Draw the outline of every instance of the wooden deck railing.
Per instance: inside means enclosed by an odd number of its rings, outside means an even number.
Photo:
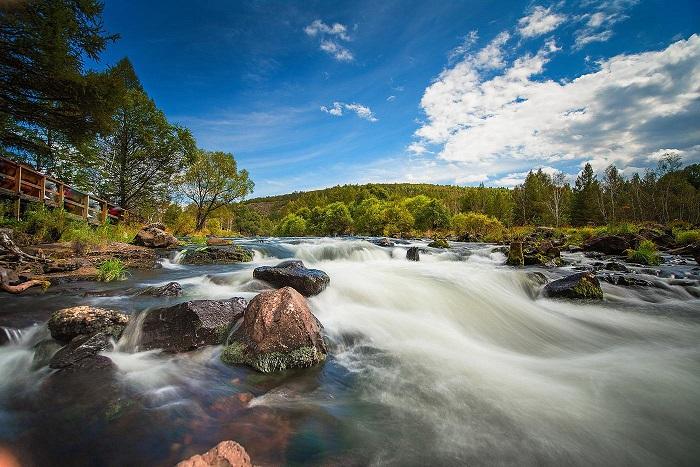
[[[82,218],[93,224],[100,224],[107,221],[118,222],[123,218],[125,211],[120,207],[95,196],[84,193],[56,179],[41,173],[24,164],[0,157],[0,196],[15,199],[15,215],[19,220],[21,212],[21,202],[42,202],[48,206],[65,209],[72,216]]]

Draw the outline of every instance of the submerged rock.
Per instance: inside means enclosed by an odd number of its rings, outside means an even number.
[[[264,292],[256,296],[249,304],[245,311],[243,322],[233,333],[229,339],[229,345],[222,351],[221,360],[229,364],[245,364],[265,373],[280,371],[291,368],[311,367],[325,360],[327,349],[321,333],[322,325],[311,312],[305,298],[292,287],[284,287],[279,290]]]
[[[208,345],[215,345],[223,342],[227,335],[230,324],[238,320],[244,313],[246,302],[243,298],[238,297],[227,300],[202,300],[190,301],[169,307],[151,310],[143,320],[141,324],[141,336],[137,346],[143,350],[162,349],[168,352],[184,352]]]
[[[175,467],[253,467],[249,456],[243,447],[238,443],[229,440],[220,442],[219,444],[204,454],[200,455],[199,454],[178,463]]]
[[[603,293],[598,278],[592,272],[580,272],[554,281],[546,285],[543,290],[544,295],[553,298],[588,299],[603,299]]]
[[[420,259],[420,251],[419,247],[411,247],[407,250],[406,257],[407,259],[411,261],[419,261]]]
[[[181,296],[183,291],[181,285],[177,282],[169,282],[168,284],[158,287],[148,287],[137,293],[137,295],[143,296],[164,297],[176,297]]]
[[[238,246],[230,247],[203,247],[186,250],[181,262],[184,264],[200,265],[209,264],[230,264],[242,262],[250,262],[253,258],[253,254],[251,250]]]
[[[110,336],[103,332],[99,332],[90,336],[84,335],[76,337],[67,345],[56,352],[50,360],[49,367],[53,369],[60,369],[72,366],[85,359],[96,357],[100,352],[110,349],[112,346]]]
[[[133,241],[133,244],[153,248],[166,248],[178,245],[179,241],[173,235],[169,234],[165,231],[165,225],[161,223],[152,223],[144,226],[136,235]]]
[[[625,251],[633,247],[634,243],[631,237],[615,235],[608,235],[591,239],[584,243],[583,248],[584,251],[590,251],[602,253],[610,255],[621,255],[625,254]]]
[[[524,266],[523,243],[520,241],[513,241],[510,246],[506,263],[507,265],[516,266]]]
[[[604,265],[604,269],[611,271],[625,272],[629,272],[629,268],[623,264],[616,262],[613,261],[609,262]]]
[[[605,274],[601,276],[602,280],[611,284],[620,286],[647,287],[653,286],[653,284],[649,281],[635,277],[631,275],[611,274]]]
[[[53,357],[64,345],[53,339],[44,339],[35,344],[33,347],[34,352],[32,364],[32,368],[35,369],[41,368],[48,365]]]
[[[434,240],[428,244],[428,247],[435,248],[445,249],[449,248],[449,243],[444,239],[436,239]]]
[[[378,240],[375,240],[373,243],[378,246],[383,247],[394,247],[396,243],[392,241],[387,238],[382,238]]]
[[[91,335],[102,331],[118,340],[129,320],[129,316],[120,312],[89,306],[78,306],[55,311],[48,322],[48,327],[53,338],[62,342],[68,342],[80,335]]]
[[[330,279],[326,273],[320,270],[306,268],[301,260],[289,260],[272,267],[268,266],[256,267],[253,273],[253,277],[269,283],[276,287],[283,287],[288,286],[295,289],[304,296],[310,296],[319,294],[328,286]]]

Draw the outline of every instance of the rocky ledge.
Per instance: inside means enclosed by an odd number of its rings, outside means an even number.
[[[206,246],[204,247],[192,248],[186,249],[182,261],[183,264],[199,265],[210,264],[232,264],[242,262],[249,262],[253,260],[253,251],[239,246],[228,246],[222,247]]]

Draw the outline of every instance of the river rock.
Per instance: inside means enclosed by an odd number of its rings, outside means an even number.
[[[231,245],[233,244],[232,240],[217,237],[213,236],[210,236],[206,238],[206,244],[209,246],[224,246]]]
[[[141,325],[141,335],[140,340],[137,344],[140,350],[162,349],[168,352],[184,352],[196,349],[203,346],[220,344],[225,340],[230,324],[236,322],[244,313],[246,302],[243,298],[238,297],[227,300],[198,300],[185,302],[172,306],[149,311]]]
[[[37,369],[48,365],[55,354],[64,346],[56,340],[48,338],[40,341],[33,346],[34,356],[33,354],[32,369]]]
[[[200,455],[199,454],[178,463],[175,467],[253,467],[249,456],[243,447],[238,443],[229,440],[220,442],[219,444],[204,454]]]
[[[321,333],[322,325],[311,312],[305,298],[292,287],[284,287],[279,290],[264,292],[253,298],[246,309],[241,325],[235,330],[229,339],[229,345],[222,351],[221,360],[229,364],[245,364],[265,373],[280,371],[291,368],[300,368],[313,366],[325,360],[327,349]]]
[[[165,225],[161,223],[152,223],[144,226],[137,234],[133,241],[133,244],[153,248],[166,248],[178,245],[178,239],[165,231]]]
[[[80,335],[91,335],[99,332],[103,332],[117,339],[120,337],[129,320],[128,315],[115,311],[89,306],[78,306],[55,311],[48,322],[48,327],[53,338],[62,342],[68,342]]]
[[[110,336],[103,332],[99,332],[90,336],[86,335],[80,335],[71,340],[71,342],[56,352],[50,360],[49,367],[53,369],[62,369],[72,366],[85,359],[89,358],[93,358],[103,351],[110,349],[112,346]]]
[[[649,287],[654,285],[651,282],[646,280],[637,278],[631,275],[611,274],[605,274],[600,277],[604,281],[614,285],[630,287]]]
[[[420,251],[419,247],[409,247],[407,251],[406,258],[411,261],[419,261],[420,259]]]
[[[250,262],[253,258],[253,254],[251,250],[238,246],[230,247],[203,247],[190,249],[186,250],[182,260],[182,264],[202,265],[207,264],[230,264],[242,262]]]
[[[280,263],[273,267],[268,266],[256,267],[253,273],[254,278],[267,282],[276,287],[283,287],[288,286],[293,288],[305,296],[317,295],[327,287],[330,281],[329,277],[325,272],[315,269],[309,269],[305,267],[303,262],[299,260],[289,260]]]
[[[584,251],[590,251],[602,253],[609,255],[621,255],[625,254],[625,251],[633,247],[634,243],[631,237],[618,235],[608,235],[591,239],[584,243],[583,248]]]
[[[507,259],[506,264],[513,266],[524,266],[523,243],[520,241],[512,241],[510,246]]]
[[[629,268],[627,268],[624,264],[612,261],[605,264],[604,268],[607,270],[612,271],[625,272],[629,272]]]
[[[603,293],[598,278],[592,272],[580,272],[554,281],[546,285],[543,290],[545,296],[556,298],[585,299],[603,299]]]
[[[444,239],[435,239],[427,245],[428,247],[435,248],[445,249],[449,248],[449,243]]]
[[[394,247],[396,243],[392,241],[387,238],[381,238],[381,239],[374,241],[374,244],[381,247]]]
[[[156,287],[149,287],[142,290],[136,294],[142,296],[165,297],[178,297],[182,295],[183,291],[182,286],[177,282],[170,282],[167,284],[162,286]]]

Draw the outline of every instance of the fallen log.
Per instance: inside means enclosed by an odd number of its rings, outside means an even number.
[[[45,289],[49,287],[50,283],[49,281],[32,279],[28,281],[21,283],[17,285],[12,285],[5,283],[0,283],[0,290],[13,294],[19,294],[32,287],[37,286],[41,286]]]
[[[3,256],[14,256],[17,262],[21,263],[25,261],[29,261],[47,263],[51,261],[44,257],[35,256],[24,252],[19,248],[5,232],[0,232],[0,253]]]

